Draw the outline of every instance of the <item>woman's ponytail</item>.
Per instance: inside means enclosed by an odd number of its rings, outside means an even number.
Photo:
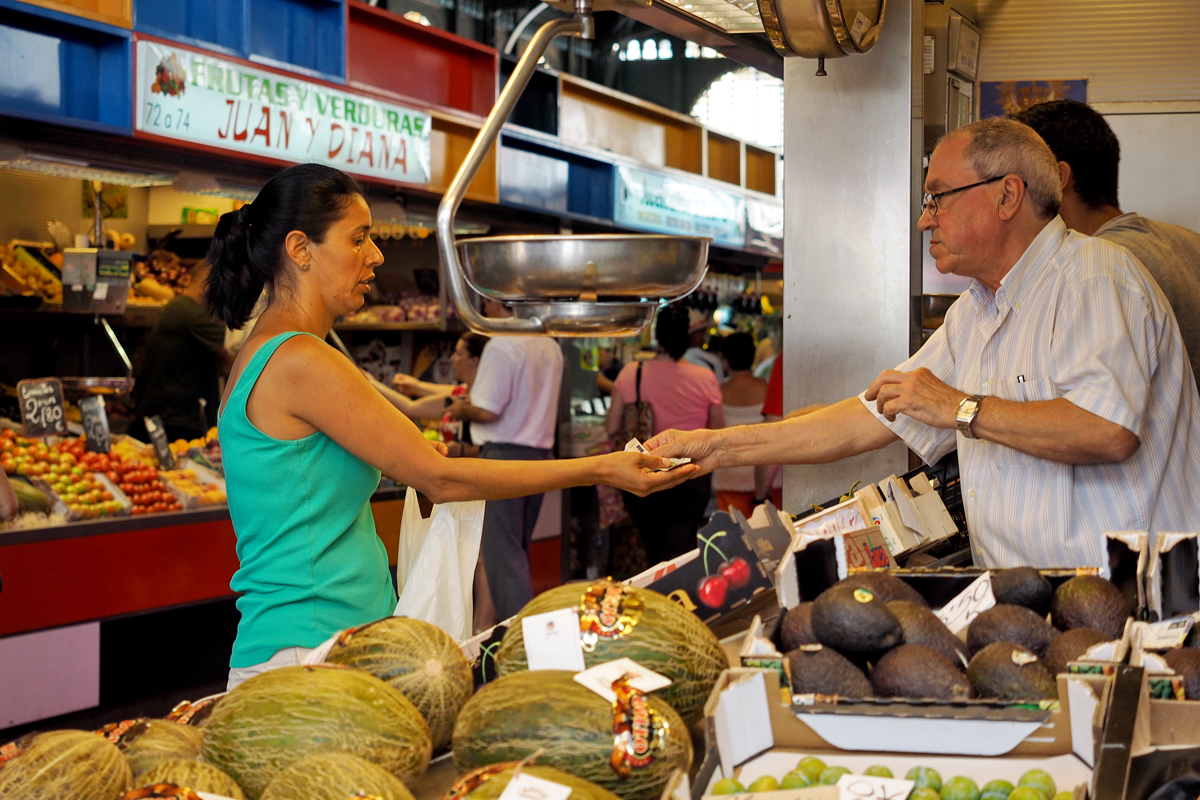
[[[248,204],[235,211],[220,216],[208,255],[211,269],[204,297],[211,311],[233,331],[243,327],[249,319],[265,285],[264,279],[257,274],[250,258],[250,247],[252,204]]]

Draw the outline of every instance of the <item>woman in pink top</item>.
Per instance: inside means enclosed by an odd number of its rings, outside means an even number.
[[[653,408],[655,433],[668,429],[689,430],[724,427],[721,390],[712,371],[680,360],[689,346],[688,310],[680,306],[668,306],[659,312],[655,331],[659,350],[652,360],[627,364],[617,376],[607,422],[609,435],[615,435],[620,428],[626,405],[637,401],[637,368],[641,364],[641,398]],[[711,489],[711,475],[706,475],[646,498],[623,492],[626,507],[642,538],[651,566],[696,548],[696,533],[702,527]],[[614,442],[614,449],[622,449],[626,442]]]

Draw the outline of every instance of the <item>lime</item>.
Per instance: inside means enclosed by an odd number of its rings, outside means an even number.
[[[1039,789],[1029,786],[1019,786],[1009,795],[1008,800],[1048,800],[1048,797]]]
[[[917,766],[910,769],[905,775],[905,779],[914,781],[914,789],[928,788],[936,792],[940,792],[942,785],[941,775],[935,770],[925,767]]]
[[[974,780],[963,776],[956,776],[943,783],[940,794],[942,800],[980,800],[980,791]]]
[[[836,785],[841,776],[851,774],[850,769],[840,766],[829,766],[820,775],[818,781],[819,785]]]
[[[813,757],[806,757],[799,761],[795,771],[803,772],[812,782],[817,782],[821,774],[826,768],[826,764],[820,759]]]
[[[1047,798],[1051,798],[1057,794],[1057,789],[1054,781],[1049,774],[1042,770],[1038,769],[1031,769],[1022,775],[1018,782],[1018,787],[1031,787],[1040,790]]]
[[[777,791],[780,787],[779,781],[773,776],[767,775],[758,778],[749,785],[747,791],[752,792],[760,792]]]
[[[914,790],[909,794],[907,800],[940,800],[940,796],[939,792],[927,787],[922,787]]]
[[[712,794],[717,795],[724,795],[744,793],[746,788],[740,782],[733,778],[723,778],[714,784],[712,790]]]
[[[1006,800],[1014,789],[1013,785],[1007,781],[1001,780],[992,780],[982,787],[980,796],[980,800]]]
[[[863,775],[886,778],[893,778],[894,776],[890,769],[884,766],[878,765],[873,765],[864,770]]]
[[[797,770],[786,774],[780,783],[780,788],[785,789],[793,789],[810,787],[813,781],[803,772]]]
[[[1073,796],[1073,792],[1063,791],[1055,795],[1051,800],[1072,800]]]

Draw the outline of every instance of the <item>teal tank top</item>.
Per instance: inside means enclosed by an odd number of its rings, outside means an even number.
[[[301,332],[288,332],[270,339],[256,351],[240,375],[219,418],[218,429],[224,464],[229,509],[237,540],[236,549],[240,564],[229,585],[241,595],[236,604],[241,615],[230,663],[233,669],[263,663],[283,648],[314,647],[339,630],[391,616],[397,604],[385,548],[376,533],[369,500],[379,483],[381,472],[355,456],[320,431],[295,441],[270,438],[247,420],[246,402],[264,367],[281,344]]]

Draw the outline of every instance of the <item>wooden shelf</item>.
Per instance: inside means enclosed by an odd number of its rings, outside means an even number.
[[[742,186],[741,153],[742,143],[737,140],[708,130],[707,134],[708,162],[707,177],[739,186]]]
[[[431,177],[428,187],[429,191],[440,194],[445,192],[482,126],[482,122],[438,112],[432,112],[433,123],[431,137]],[[496,162],[496,146],[492,147],[466,193],[467,198],[490,203],[498,203],[499,197]]]
[[[746,173],[745,188],[771,195],[776,195],[776,172],[777,156],[775,152],[746,144]]]

